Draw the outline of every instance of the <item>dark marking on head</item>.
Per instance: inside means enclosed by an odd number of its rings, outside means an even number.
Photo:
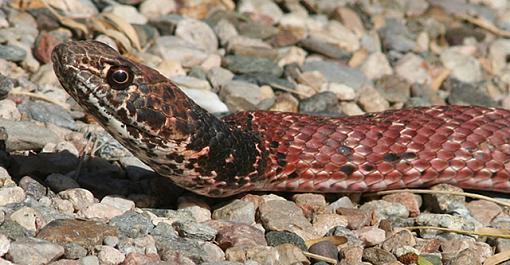
[[[278,148],[279,144],[277,141],[271,141],[270,146],[272,148]]]
[[[157,129],[161,128],[165,123],[166,119],[166,116],[162,113],[154,110],[150,108],[144,108],[142,109],[138,109],[137,116],[137,121],[141,123],[145,123],[152,128]]]
[[[294,179],[299,177],[299,174],[294,171],[295,172],[290,173],[288,176],[289,179]]]

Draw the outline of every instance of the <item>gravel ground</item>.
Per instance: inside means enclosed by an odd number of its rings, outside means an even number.
[[[510,109],[510,38],[510,2],[503,0],[389,0],[385,1],[311,0],[187,0],[48,0],[44,1],[0,0],[0,264],[88,264],[218,264],[222,265],[259,264],[482,264],[493,255],[510,251],[510,239],[461,234],[431,229],[411,230],[410,226],[428,226],[471,231],[487,228],[510,229],[508,210],[494,202],[449,195],[418,195],[406,192],[380,196],[329,194],[247,194],[225,199],[204,198],[183,190],[155,174],[114,140],[66,94],[58,83],[50,62],[51,50],[60,42],[71,39],[97,39],[118,48],[168,76],[203,107],[218,114],[243,110],[289,111],[339,116],[407,107],[452,104],[495,106]],[[440,184],[431,190],[463,191],[455,187]]]

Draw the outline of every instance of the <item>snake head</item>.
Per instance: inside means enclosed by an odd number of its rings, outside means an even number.
[[[189,130],[187,123],[188,117],[176,111],[178,105],[194,104],[171,82],[155,70],[122,56],[115,50],[106,44],[95,41],[72,41],[63,43],[54,48],[52,55],[54,70],[60,82],[64,88],[79,104],[96,117],[101,124],[112,134],[118,134],[130,138],[142,138],[142,133],[155,137],[181,139],[186,138]]]

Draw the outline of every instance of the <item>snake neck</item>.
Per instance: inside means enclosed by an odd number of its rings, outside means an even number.
[[[157,173],[170,178],[177,184],[187,189],[210,196],[225,196],[251,189],[264,174],[266,166],[266,161],[260,137],[246,127],[225,123],[199,106],[189,98],[177,87],[173,85],[164,87],[160,91],[153,89],[150,95],[143,96],[144,104],[133,102],[137,107],[137,117],[143,117],[139,120],[145,121],[136,131],[144,135],[139,136],[133,135],[140,142],[124,141],[124,145],[143,161],[151,166]],[[162,115],[166,117],[164,125],[158,130],[148,133],[143,129],[159,127],[154,124],[146,123],[152,121],[148,117],[158,116]],[[160,101],[150,100],[155,94],[159,94]],[[248,125],[251,121],[249,115],[245,118]],[[117,139],[127,139],[125,136]]]

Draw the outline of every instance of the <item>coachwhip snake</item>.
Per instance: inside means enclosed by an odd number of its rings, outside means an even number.
[[[52,56],[55,72],[66,91],[87,111],[94,115],[104,128],[136,156],[162,176],[167,177],[180,186],[197,193],[213,197],[222,197],[253,190],[305,192],[361,192],[400,188],[425,187],[440,183],[448,183],[464,188],[510,192],[510,110],[469,106],[438,106],[396,110],[343,118],[331,118],[301,114],[257,111],[238,113],[219,119],[201,108],[184,94],[176,85],[153,69],[125,58],[107,45],[93,41],[74,41],[61,44],[54,49]]]

